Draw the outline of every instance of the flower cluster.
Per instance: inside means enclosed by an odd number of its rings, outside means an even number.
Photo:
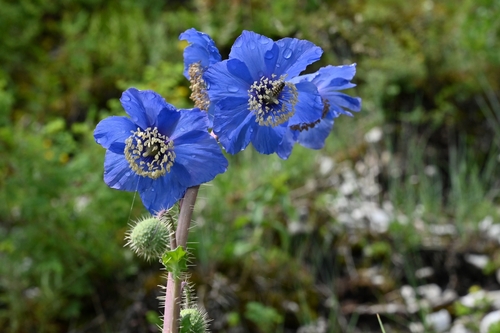
[[[192,44],[185,51],[185,73],[190,81],[204,88],[200,94],[213,120],[213,132],[228,153],[235,154],[244,149],[251,143],[258,152],[264,154],[276,153],[283,159],[288,158],[295,143],[311,149],[319,149],[323,147],[326,138],[332,130],[334,119],[342,114],[353,115],[347,110],[360,111],[362,99],[349,96],[338,91],[356,86],[351,81],[355,73],[355,64],[346,66],[327,66],[312,74],[300,75],[309,65],[319,60],[323,52],[321,48],[308,41],[291,38],[284,38],[276,41],[253,32],[245,31],[237,38],[232,47],[228,59],[221,61],[214,42],[205,34],[190,29],[180,36]]]
[[[147,209],[152,213],[169,208],[183,196],[187,188],[212,180],[217,174],[225,172],[228,164],[219,147],[217,139],[227,153],[235,154],[243,150],[251,143],[258,152],[264,154],[275,154],[284,159],[288,158],[296,143],[311,149],[321,149],[333,127],[334,121],[341,114],[352,115],[349,111],[360,111],[362,99],[344,94],[339,91],[356,86],[351,82],[356,70],[355,64],[344,66],[326,66],[311,74],[302,74],[307,66],[319,60],[323,52],[321,48],[308,41],[294,38],[284,38],[276,41],[253,32],[245,31],[236,39],[231,49],[228,59],[223,60],[213,40],[207,35],[194,29],[189,29],[180,35],[180,40],[186,40],[189,44],[184,51],[184,76],[190,81],[191,95],[195,108],[188,110],[178,110],[153,91],[142,91],[132,88],[124,92],[120,102],[130,117],[111,117],[99,122],[94,134],[96,141],[106,149],[104,181],[112,188],[129,191],[138,191]]]

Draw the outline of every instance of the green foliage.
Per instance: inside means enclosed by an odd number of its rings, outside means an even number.
[[[190,94],[189,85],[188,81],[183,77],[183,63],[179,61],[175,63],[166,61],[160,61],[155,65],[149,65],[144,68],[143,76],[136,82],[131,82],[123,80],[118,82],[118,88],[125,90],[132,86],[142,89],[154,90],[160,94],[170,103],[179,108],[189,108],[193,107],[188,98]],[[178,48],[179,55],[182,49]]]
[[[256,302],[249,302],[246,306],[245,317],[254,323],[258,327],[260,332],[267,333],[280,331],[276,327],[283,322],[283,318],[274,308],[266,306],[260,303]]]
[[[81,299],[97,293],[100,286],[93,281],[96,276],[113,275],[119,280],[134,272],[136,265],[128,259],[123,249],[123,229],[126,225],[130,208],[130,197],[113,195],[103,183],[101,172],[89,172],[89,170],[100,170],[103,161],[100,150],[90,139],[91,126],[82,124],[81,129],[86,128],[82,141],[75,141],[74,134],[64,128],[64,123],[56,119],[45,126],[33,124],[24,129],[20,124],[13,127],[4,127],[1,131],[1,151],[9,157],[0,161],[0,213],[3,222],[0,228],[2,264],[0,268],[0,302],[8,306],[0,308],[0,326],[4,332],[28,331],[35,328],[39,332],[56,332],[61,329],[57,321],[67,321],[82,317],[82,311],[86,305]]]
[[[467,328],[473,331],[479,331],[479,324],[484,316],[490,311],[492,303],[491,299],[485,296],[481,297],[476,297],[474,304],[472,306],[466,305],[459,301],[453,302],[453,310],[456,316],[460,316],[466,318],[464,322]],[[475,296],[474,293],[479,293],[484,292],[477,286],[472,286],[469,291],[471,295]]]
[[[162,324],[162,319],[161,319],[159,314],[158,311],[155,311],[151,310],[146,312],[146,316],[147,322],[155,325],[159,328]]]
[[[496,322],[496,323],[491,324],[488,329],[488,333],[500,333],[500,322]]]
[[[178,246],[177,248],[173,250],[167,251],[162,255],[161,260],[167,271],[173,274],[175,279],[180,279],[183,273],[187,272],[187,259],[188,255],[186,251],[184,250],[182,246]]]
[[[63,116],[72,121],[85,119],[84,110],[90,105],[102,105],[110,96],[118,94],[115,83],[119,80],[135,80],[139,78],[146,65],[156,65],[164,59],[172,59],[182,60],[182,55],[177,48],[178,43],[172,34],[167,36],[169,29],[180,32],[179,24],[185,24],[178,17],[168,20],[161,16],[162,9],[167,9],[164,1],[150,1],[147,5],[134,1],[82,1],[66,1],[49,4],[41,2],[3,3],[0,15],[0,39],[2,43],[0,50],[0,61],[9,80],[8,85],[16,90],[16,103],[13,117],[18,118],[25,114],[43,120],[48,116]]]

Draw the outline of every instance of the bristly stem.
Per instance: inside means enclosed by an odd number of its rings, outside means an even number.
[[[181,278],[175,278],[172,273],[168,273],[167,286],[165,298],[164,320],[162,333],[178,333],[181,293]],[[195,186],[187,189],[183,199],[180,201],[180,209],[175,238],[171,244],[171,249],[175,249],[177,246],[181,246],[186,249],[188,234],[193,211],[199,188],[199,186]]]

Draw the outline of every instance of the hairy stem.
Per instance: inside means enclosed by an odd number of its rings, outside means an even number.
[[[167,286],[165,298],[165,307],[163,328],[162,333],[178,333],[181,292],[181,279],[173,277],[173,274],[168,273]],[[188,235],[191,219],[199,188],[199,186],[195,186],[187,189],[184,197],[181,202],[180,207],[179,217],[175,234],[175,238],[174,242],[171,242],[171,249],[175,249],[177,246],[181,246],[186,249]]]
[[[180,308],[179,304],[180,296],[180,279],[175,279],[172,273],[168,273],[167,286],[165,298],[165,309],[164,314],[163,333],[178,333],[178,324]],[[179,291],[179,293],[176,292]]]

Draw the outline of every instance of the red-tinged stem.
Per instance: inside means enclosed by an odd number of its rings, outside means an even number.
[[[177,229],[176,232],[176,236],[177,246],[182,246],[185,250],[187,242],[189,229],[193,211],[199,189],[199,186],[195,186],[187,189],[181,204]]]
[[[162,333],[178,333],[180,307],[181,281],[179,278],[174,278],[173,274],[168,273],[167,286],[165,298],[165,307],[163,328]],[[186,249],[188,235],[191,219],[199,188],[199,186],[195,186],[187,189],[184,197],[181,202],[180,207],[179,217],[175,234],[175,239],[171,239],[171,249],[175,249],[177,246],[181,246]]]
[[[162,333],[178,333],[179,325],[178,325],[180,309],[180,303],[179,305],[180,295],[180,286],[181,282],[180,279],[175,279],[172,273],[168,273],[167,288],[165,298],[165,307],[163,328]]]

